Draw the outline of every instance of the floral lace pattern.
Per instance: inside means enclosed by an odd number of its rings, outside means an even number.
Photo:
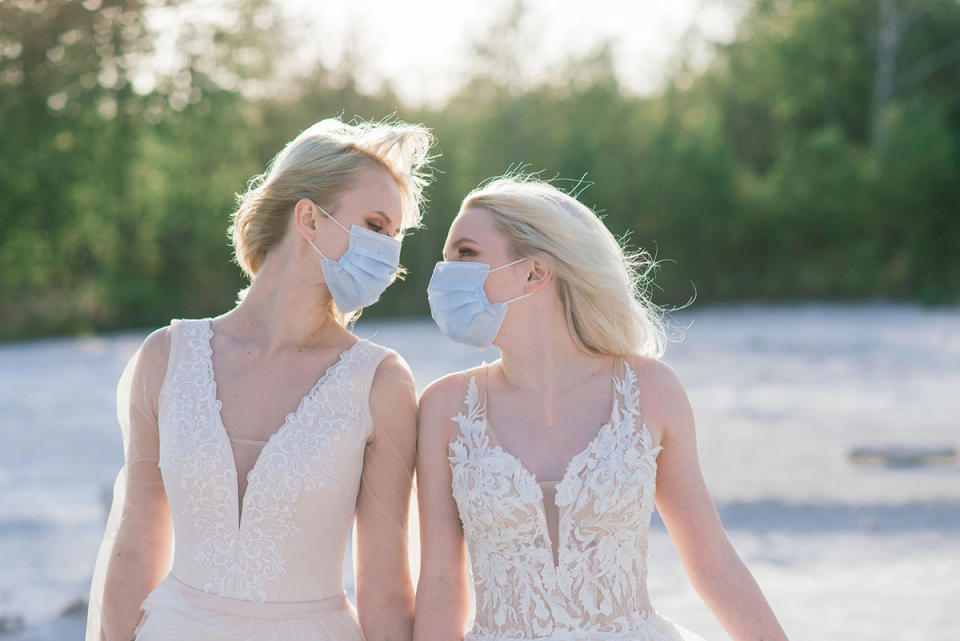
[[[264,446],[248,476],[248,484],[240,509],[238,497],[237,474],[227,432],[222,423],[213,370],[210,320],[180,321],[177,330],[185,344],[182,355],[160,393],[170,419],[169,429],[161,430],[160,463],[165,482],[178,478],[184,501],[185,520],[203,533],[200,544],[196,546],[194,558],[206,578],[202,590],[218,595],[261,602],[266,600],[265,584],[286,572],[282,541],[300,530],[292,520],[300,493],[322,488],[339,489],[332,465],[334,444],[362,418],[364,399],[354,391],[353,369],[373,356],[368,341],[358,340],[324,374]]]
[[[661,448],[655,445],[639,411],[639,394],[635,372],[626,363],[623,377],[614,379],[615,392],[612,416],[585,449],[573,457],[556,489],[556,504],[559,510],[558,565],[554,563],[543,504],[543,493],[535,478],[516,457],[491,443],[487,431],[485,409],[479,398],[475,380],[470,378],[465,399],[466,410],[453,418],[460,428],[449,446],[453,491],[470,551],[476,600],[476,617],[470,639],[522,639],[569,633],[630,633],[635,638],[675,638],[656,634],[665,626],[650,606],[646,588],[646,542],[656,483],[656,457]]]

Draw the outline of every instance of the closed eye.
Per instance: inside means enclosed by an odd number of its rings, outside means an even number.
[[[369,228],[375,232],[379,233],[383,230],[383,226],[378,224],[371,220],[366,220],[367,224]]]

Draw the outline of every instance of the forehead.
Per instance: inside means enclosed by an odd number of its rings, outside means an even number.
[[[476,207],[471,207],[460,212],[452,224],[447,237],[447,244],[450,245],[462,239],[467,238],[489,247],[506,247],[508,243],[507,238],[499,228],[493,216],[487,209]]]
[[[375,166],[359,170],[354,174],[350,188],[341,194],[340,201],[341,206],[349,206],[367,210],[380,210],[386,213],[399,225],[402,208],[402,198],[400,190],[392,175],[385,169]]]

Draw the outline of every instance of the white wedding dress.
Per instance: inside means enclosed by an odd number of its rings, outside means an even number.
[[[653,509],[658,451],[642,418],[635,372],[624,362],[622,378],[614,378],[614,402],[611,417],[588,445],[569,462],[562,480],[540,483],[517,458],[497,444],[485,416],[486,379],[481,397],[474,375],[469,380],[465,401],[466,410],[452,419],[460,425],[449,447],[453,489],[470,555],[476,604],[474,626],[467,636],[468,641],[550,640],[555,641],[690,641],[702,639],[659,615],[650,604],[646,587],[647,532]]]
[[[265,443],[231,438],[221,420],[212,357],[210,319],[174,321],[171,326],[170,356],[158,403],[158,462],[173,521],[175,541],[171,573],[143,602],[144,615],[136,632],[136,641],[362,641],[355,611],[345,596],[342,565],[358,501],[366,446],[375,432],[368,402],[372,380],[380,361],[392,351],[361,338],[344,351]]]

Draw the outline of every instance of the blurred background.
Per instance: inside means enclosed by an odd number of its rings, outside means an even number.
[[[412,276],[396,286],[369,315],[422,314],[427,310],[423,292],[458,203],[475,184],[522,162],[545,177],[594,182],[582,198],[601,212],[613,232],[670,261],[659,273],[659,302],[685,302],[696,291],[698,301],[889,298],[935,303],[957,302],[960,290],[960,8],[955,0],[889,0],[678,2],[493,2],[480,4],[231,0],[194,2],[7,0],[0,4],[0,306],[4,309],[0,333],[6,338],[156,324],[175,316],[217,313],[229,305],[243,282],[231,260],[225,232],[235,196],[286,142],[311,123],[334,114],[379,119],[391,114],[432,127],[440,145],[425,227],[405,242],[403,260]]]
[[[104,519],[103,494],[121,463],[119,431],[112,416],[114,387],[123,365],[148,331],[172,318],[217,315],[230,307],[244,282],[225,235],[236,195],[296,133],[324,117],[398,118],[431,126],[439,143],[424,225],[404,241],[402,261],[411,272],[366,313],[356,331],[397,349],[412,364],[421,388],[436,376],[495,356],[444,343],[428,319],[425,287],[461,198],[480,181],[519,166],[579,192],[619,238],[662,259],[651,294],[663,306],[692,304],[673,316],[674,338],[666,358],[685,380],[698,417],[703,468],[729,531],[794,639],[957,640],[960,618],[960,316],[960,8],[958,0],[591,0],[494,0],[485,3],[288,0],[2,0],[0,9],[0,341],[0,639],[80,639],[87,583]],[[662,612],[712,639],[727,638],[689,586],[661,525],[653,524],[650,589]]]

